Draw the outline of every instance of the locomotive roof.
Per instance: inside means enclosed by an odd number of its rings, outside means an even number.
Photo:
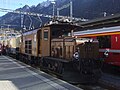
[[[79,27],[79,26],[75,24],[65,23],[61,23],[57,24],[49,24],[44,26],[56,26],[56,27],[60,26],[64,26],[75,27]]]
[[[76,29],[81,27],[80,26],[68,23],[61,23],[57,24],[53,23],[55,24],[47,24],[41,27],[41,28],[46,27],[51,27],[52,29],[52,31],[56,31],[65,30],[66,32],[70,32],[72,30],[78,30]],[[41,29],[39,28],[37,29],[23,33],[23,35],[27,35],[37,33],[38,29],[39,30]],[[54,28],[55,28],[55,29],[54,30]]]
[[[56,23],[58,24],[54,23],[52,24],[47,24],[43,27],[45,27],[58,28],[59,28],[61,29],[59,30],[64,29],[68,31],[71,31],[73,29],[74,30],[78,30],[76,29],[81,27],[80,26],[75,24],[67,23]]]
[[[105,16],[107,17],[98,18],[84,22],[83,22],[78,23],[85,29],[91,28],[92,29],[105,27],[118,26],[120,25],[120,14],[114,14],[116,15]]]
[[[30,31],[23,33],[23,36],[31,34],[38,33],[36,32],[40,29],[36,29],[32,31]]]

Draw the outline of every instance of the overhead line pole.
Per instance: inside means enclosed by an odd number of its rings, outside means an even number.
[[[63,7],[57,8],[57,15],[59,18],[59,11],[63,9],[68,8],[70,5],[70,3],[67,4],[62,6]]]
[[[57,8],[57,15],[59,18],[59,14],[60,10],[70,7],[70,19],[72,22],[73,16],[73,4],[71,0],[69,1],[71,2],[67,4],[62,6],[63,7]]]
[[[70,16],[72,22],[73,14],[73,4],[71,0],[70,3]]]
[[[9,12],[18,14],[29,15],[41,17],[52,18],[53,18],[53,15],[40,14],[38,13],[25,12],[17,10],[13,10],[9,9],[0,8],[0,11],[5,12]],[[77,18],[73,17],[73,11],[72,13],[73,9],[72,10],[73,6],[72,8],[72,2],[71,0],[71,5],[69,4],[66,5],[60,8],[59,7],[57,12],[58,14],[57,18],[58,17],[59,18],[63,18],[67,16],[60,16],[58,12],[58,11],[62,9],[63,8],[67,8],[65,7],[71,6],[70,12],[71,12],[70,15],[71,16],[66,18],[71,18],[72,20],[79,21],[85,21],[86,20],[87,22],[87,19],[85,19]]]

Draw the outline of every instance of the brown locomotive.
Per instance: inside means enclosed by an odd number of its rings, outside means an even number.
[[[62,78],[68,81],[74,82],[75,81],[83,83],[89,82],[93,82],[97,81],[100,77],[101,70],[100,69],[100,64],[98,56],[98,41],[94,40],[91,41],[90,39],[86,38],[79,38],[71,36],[67,36],[67,33],[77,29],[78,28],[80,28],[78,26],[66,23],[61,23],[59,24],[49,24],[42,27],[33,31],[31,31],[24,33],[21,37],[21,41],[19,49],[19,54],[17,54],[17,58],[18,58],[26,63],[34,64],[36,67],[36,65],[41,67],[39,68],[42,70],[53,72],[58,75],[61,76],[62,76]],[[78,55],[75,57],[74,55],[76,50],[78,51]]]

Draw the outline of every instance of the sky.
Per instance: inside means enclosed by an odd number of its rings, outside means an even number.
[[[44,1],[48,1],[46,0],[0,0],[0,8],[9,9],[15,10],[16,9],[24,6],[25,5],[29,5],[30,6],[35,5],[35,6],[40,3]],[[0,10],[0,16],[4,15],[6,12],[1,12]]]

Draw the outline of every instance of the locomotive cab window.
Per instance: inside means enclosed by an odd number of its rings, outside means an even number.
[[[48,31],[45,31],[44,34],[44,40],[48,40]]]
[[[30,54],[32,53],[32,40],[29,40],[25,41],[25,53]]]

